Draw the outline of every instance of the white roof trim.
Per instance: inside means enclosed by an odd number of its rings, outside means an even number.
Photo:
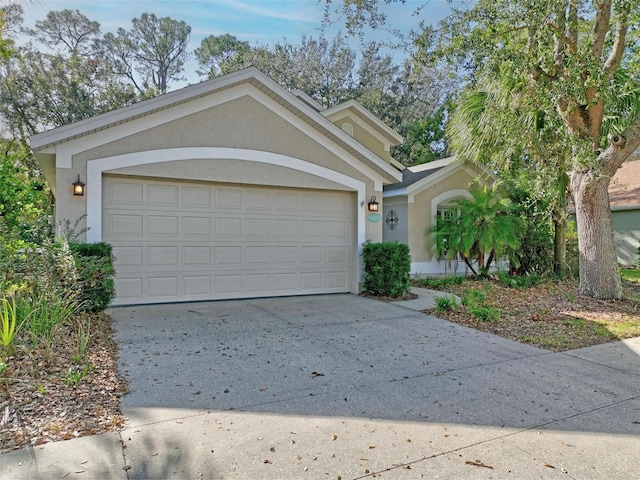
[[[326,109],[314,99],[310,96],[300,89],[294,89],[291,93],[302,100],[317,111],[319,112]]]
[[[355,109],[386,134],[391,141],[398,142],[395,144],[400,144],[405,140],[397,132],[385,124],[383,122],[355,100],[350,100],[320,112],[325,117],[332,115],[351,108]]]
[[[450,157],[442,160],[449,160],[448,165],[441,168],[436,172],[404,188],[386,191],[383,194],[383,198],[391,198],[401,196],[409,196],[408,202],[413,203],[414,196],[458,170],[464,170],[472,176],[484,173],[491,178],[496,178],[493,174],[484,168],[477,166],[471,166],[455,159],[455,157]],[[435,162],[430,162],[423,165],[429,165]],[[422,171],[428,170],[423,168]],[[415,168],[410,166],[410,169]]]
[[[457,159],[453,156],[445,158],[413,166],[408,167],[409,170],[415,173],[433,169],[440,168],[448,165]]]
[[[44,151],[49,151],[48,147],[56,143],[65,142],[77,137],[90,134],[95,132],[172,106],[180,103],[184,103],[213,92],[255,79],[276,95],[311,119],[324,127],[338,139],[374,165],[378,169],[392,179],[400,181],[402,176],[400,172],[347,134],[338,127],[299,98],[289,92],[255,67],[248,68],[209,80],[110,112],[34,135],[29,139],[33,150],[37,151],[40,147]]]
[[[393,158],[392,156],[390,159],[390,164],[395,167],[399,170],[401,171],[406,169],[407,167]]]

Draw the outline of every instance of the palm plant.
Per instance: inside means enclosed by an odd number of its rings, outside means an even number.
[[[474,274],[486,274],[494,261],[498,258],[511,253],[520,246],[519,232],[523,231],[523,223],[521,218],[514,214],[511,200],[500,195],[498,184],[494,184],[492,188],[472,189],[472,198],[465,198],[454,201],[452,205],[458,212],[458,216],[449,221],[438,220],[430,232],[433,236],[436,249],[451,259],[458,255],[462,258]],[[511,262],[515,261],[515,257],[509,255]],[[478,270],[474,266],[475,261]]]

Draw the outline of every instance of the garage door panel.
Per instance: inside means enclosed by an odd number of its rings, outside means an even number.
[[[126,303],[129,299],[137,302],[143,300],[143,290],[142,286],[143,282],[143,277],[138,277],[128,278],[116,277],[114,280],[114,284],[117,294],[117,299],[119,303]]]
[[[172,246],[168,246],[154,247],[152,246],[147,248],[147,256],[146,263],[150,266],[178,266],[178,247]]]
[[[271,290],[272,286],[272,281],[271,274],[267,273],[258,273],[254,274],[245,274],[245,281],[246,283],[245,288],[246,292],[250,294],[261,293],[267,293]]]
[[[191,207],[197,209],[203,208],[207,209],[211,208],[211,188],[191,187],[183,187],[182,192],[182,205],[185,207]]]
[[[178,187],[174,186],[160,185],[149,184],[147,188],[147,205],[152,206],[170,207],[171,206],[178,207]]]
[[[326,274],[327,288],[334,288],[338,289],[343,288],[347,288],[347,276],[346,272],[341,271],[339,272],[327,272]]]
[[[215,249],[215,259],[214,266],[227,265],[238,266],[238,267],[242,265],[242,246],[216,246]]]
[[[346,222],[342,221],[327,221],[324,226],[324,230],[326,233],[326,238],[331,241],[346,241],[348,237],[348,226]]]
[[[216,195],[215,196],[216,199],[215,206],[216,209],[225,210],[238,210],[242,209],[242,191],[238,189],[217,188],[215,191]]]
[[[274,239],[281,239],[298,240],[298,220],[276,218],[273,221]]]
[[[177,237],[179,233],[178,228],[179,220],[177,216],[157,215],[149,215],[147,218],[147,235],[151,238],[161,236],[168,236]]]
[[[238,274],[233,274],[221,275],[219,274],[214,276],[215,292],[219,294],[228,294],[242,292],[242,275]]]
[[[183,261],[183,265],[193,268],[197,266],[209,268],[211,265],[211,246],[195,246],[186,246],[182,247]]]
[[[242,228],[243,224],[243,219],[240,217],[220,217],[215,219],[214,238],[227,240],[231,238],[238,240],[242,240],[243,236],[243,232]]]
[[[184,296],[190,298],[198,299],[203,297],[208,298],[211,294],[211,275],[186,275],[183,280],[184,288]]]
[[[271,220],[268,218],[247,218],[246,221],[246,236],[248,240],[269,240],[271,236]]]
[[[275,246],[273,249],[274,264],[277,265],[289,266],[298,262],[299,250],[297,246]]]
[[[141,236],[143,232],[143,225],[144,219],[143,215],[119,214],[114,214],[109,217],[109,221],[110,233],[119,234]]]
[[[148,293],[149,297],[176,298],[178,297],[178,276],[166,276],[149,277],[147,282],[149,291]]]
[[[143,185],[137,184],[118,182],[112,182],[106,190],[108,203],[115,205],[121,205],[129,208],[143,205]]]
[[[182,219],[182,238],[185,240],[206,238],[210,238],[212,233],[211,228],[212,223],[210,217],[204,217],[184,216]]]
[[[323,276],[322,272],[301,272],[301,286],[303,290],[317,290],[323,288]]]
[[[113,245],[116,258],[116,304],[125,304],[317,293],[349,292],[355,258],[354,195],[346,192],[315,191],[299,189],[277,189],[196,182],[155,180],[131,177],[105,176],[103,192],[103,239]]]
[[[272,207],[272,196],[270,192],[260,191],[251,190],[246,192],[246,207],[248,210],[259,211],[271,211]]]

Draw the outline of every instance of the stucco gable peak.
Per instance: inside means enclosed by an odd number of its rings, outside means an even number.
[[[402,136],[383,122],[371,112],[355,100],[349,100],[347,101],[320,112],[323,116],[327,117],[344,111],[351,110],[355,111],[360,117],[371,125],[377,130],[383,133],[392,146],[401,144],[404,140]]]
[[[385,180],[389,182],[401,179],[398,171],[336,126],[309,104],[285,89],[269,76],[252,66],[229,74],[192,85],[125,107],[77,122],[34,135],[30,139],[31,147],[37,155],[46,151],[53,154],[55,146],[121,124],[207,96],[226,89],[242,85],[250,85],[274,100],[293,113],[303,122],[311,124],[325,135],[328,140],[338,144],[382,175]]]

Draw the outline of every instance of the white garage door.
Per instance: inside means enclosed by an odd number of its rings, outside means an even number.
[[[116,305],[194,300],[240,298],[305,294],[349,292],[353,280],[355,252],[354,195],[347,192],[260,187],[109,176],[104,178],[103,193],[103,239],[113,245],[116,258]]]

